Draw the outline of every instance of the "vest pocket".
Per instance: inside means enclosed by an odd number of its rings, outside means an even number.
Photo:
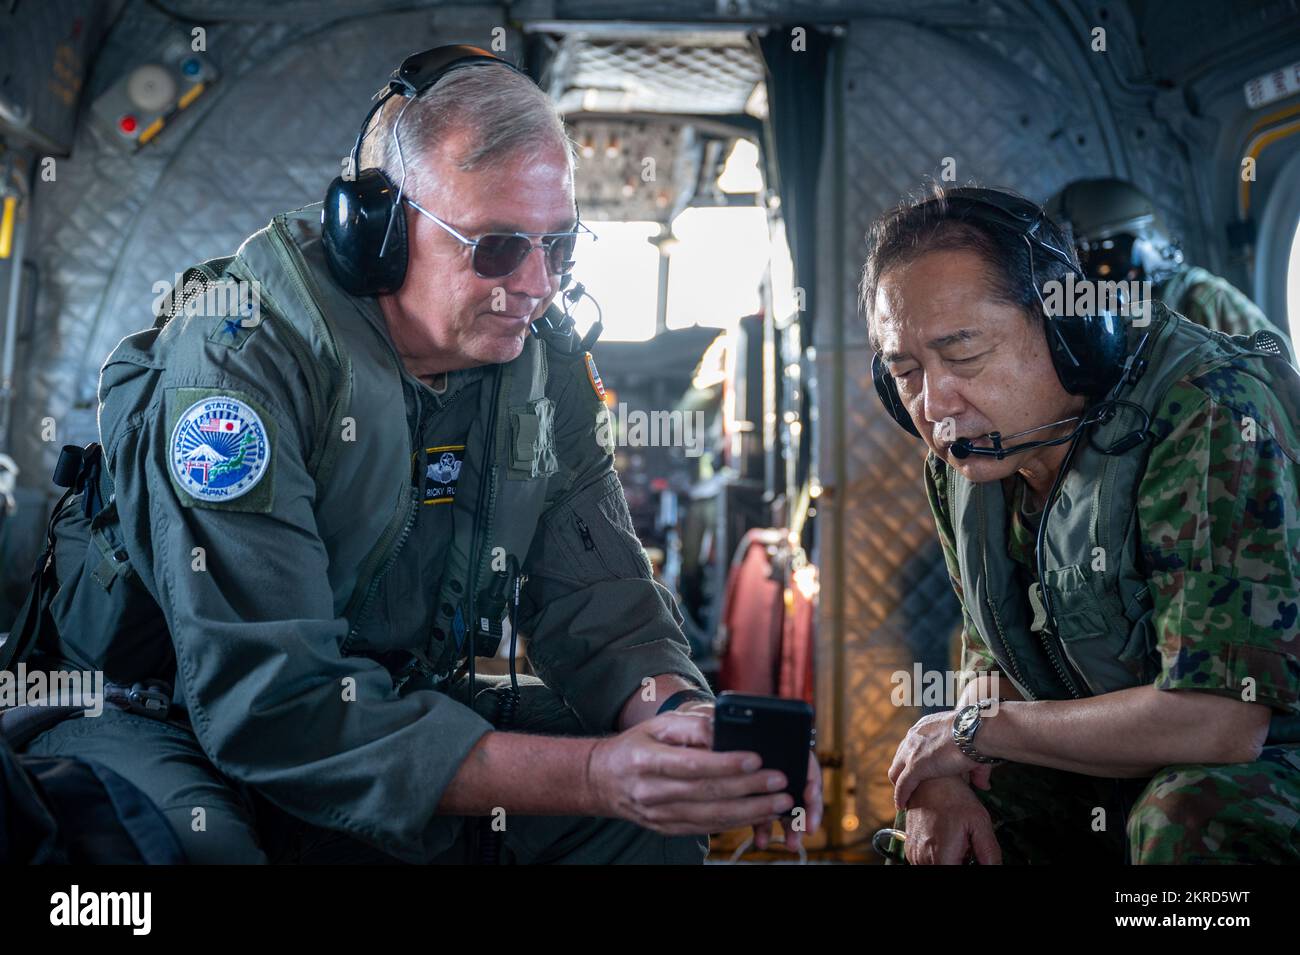
[[[1158,676],[1160,669],[1160,657],[1155,645],[1154,626],[1152,622],[1153,610],[1149,610],[1132,625],[1127,641],[1119,655],[1119,660],[1134,676],[1138,683],[1150,683]]]
[[[1154,610],[1150,584],[1144,584],[1133,593],[1124,608],[1124,618],[1129,628],[1128,637],[1118,658],[1140,683],[1151,683],[1160,672],[1160,657],[1156,646],[1153,620]],[[1122,595],[1126,586],[1122,577],[1120,583]]]
[[[549,398],[543,397],[524,405],[512,407],[510,411],[510,439],[508,477],[512,479],[529,479],[553,474],[559,469],[554,449],[553,418],[554,405]]]
[[[1065,652],[1074,668],[1095,693],[1113,691],[1143,682],[1155,677],[1157,660],[1149,651],[1151,625],[1148,615],[1135,622],[1124,615],[1119,599],[1105,591],[1106,578],[1103,574],[1089,575],[1078,565],[1049,572],[1048,577],[1053,583],[1053,600],[1058,635]]]
[[[1052,592],[1052,599],[1057,634],[1063,642],[1070,643],[1102,637],[1113,632],[1103,605],[1103,599],[1096,594],[1093,583],[1078,566],[1070,566],[1047,572],[1047,576]]]

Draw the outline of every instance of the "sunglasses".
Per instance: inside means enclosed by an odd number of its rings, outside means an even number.
[[[420,213],[433,221],[462,244],[472,248],[472,267],[479,278],[503,278],[515,272],[533,249],[539,247],[544,250],[548,271],[556,275],[565,275],[571,271],[575,263],[573,256],[579,237],[590,235],[595,239],[595,234],[579,221],[573,231],[554,233],[487,233],[476,239],[466,237],[448,223],[422,207],[408,196],[403,199]]]

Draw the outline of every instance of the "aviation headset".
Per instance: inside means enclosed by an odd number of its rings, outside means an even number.
[[[362,143],[373,117],[393,96],[400,95],[412,102],[452,71],[484,63],[501,65],[527,76],[514,65],[482,49],[466,45],[445,45],[408,56],[393,73],[387,87],[367,113],[350,155],[352,178],[336,177],[329,186],[322,210],[322,234],[326,260],[334,278],[348,293],[362,297],[395,292],[402,286],[408,266],[406,217],[400,206],[404,182],[394,185],[381,169],[373,168],[358,171]],[[397,136],[400,115],[392,133]]]
[[[971,221],[1021,237],[1028,245],[1031,282],[1043,308],[1049,351],[1056,374],[1066,392],[1099,400],[1110,394],[1126,372],[1127,326],[1116,314],[1106,312],[1084,315],[1051,315],[1046,308],[1034,271],[1035,251],[1066,266],[1081,281],[1086,277],[1068,251],[1057,247],[1044,236],[1044,225],[1048,220],[1042,208],[1028,200],[996,189],[962,188],[949,191],[944,199],[929,199],[918,208],[945,202],[951,221]],[[879,351],[872,358],[872,376],[877,393],[889,416],[911,435],[921,437],[899,395],[893,377],[889,374]]]

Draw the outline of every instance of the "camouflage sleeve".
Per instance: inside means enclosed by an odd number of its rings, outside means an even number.
[[[1206,272],[1204,279],[1193,283],[1183,297],[1183,307],[1187,318],[1205,327],[1231,335],[1251,335],[1260,330],[1280,331],[1246,295],[1226,281]]]
[[[583,357],[551,354],[552,368],[547,391],[555,406],[555,446],[560,472],[524,565],[529,581],[522,595],[520,631],[528,637],[528,657],[540,677],[563,697],[589,731],[601,734],[615,730],[623,706],[646,678],[673,673],[706,690],[708,681],[692,661],[688,643],[680,627],[682,617],[670,592],[653,578],[650,564],[636,534],[615,465],[607,415],[589,380]]]
[[[933,455],[928,455],[924,469],[926,494],[931,509],[951,584],[962,607],[963,622],[959,636],[959,659],[958,668],[961,673],[986,672],[996,670],[998,665],[974,625],[966,609],[955,548],[955,536],[946,505],[946,469]]]
[[[1143,561],[1150,575],[1156,640],[1162,666],[1155,685],[1162,689],[1199,689],[1256,702],[1290,713],[1300,713],[1300,502],[1300,447],[1295,426],[1261,381],[1223,368],[1204,379],[1185,380],[1173,386],[1152,422],[1157,438],[1139,489],[1138,508]]]

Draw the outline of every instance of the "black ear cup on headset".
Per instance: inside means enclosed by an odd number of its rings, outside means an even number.
[[[1115,314],[1102,312],[1088,315],[1064,316],[1044,315],[1046,337],[1055,372],[1064,390],[1071,394],[1099,399],[1109,394],[1123,372],[1128,348],[1126,320]],[[949,208],[961,211],[954,221],[967,218],[1014,231],[1029,242],[1032,250],[1059,261],[1075,271],[1077,278],[1084,279],[1083,274],[1067,253],[1046,243],[1038,233],[1042,221],[1046,218],[1041,208],[1025,199],[995,190],[971,188],[951,190],[946,197]],[[921,437],[899,396],[893,379],[877,352],[872,358],[872,374],[876,392],[889,415],[911,435]]]
[[[326,261],[333,278],[349,293],[360,297],[397,292],[404,280],[408,263],[406,212],[398,205],[400,183],[395,185],[380,169],[360,169],[352,181],[337,177],[330,183],[322,210],[322,237]],[[359,164],[361,145],[373,117],[392,96],[418,97],[451,71],[475,63],[499,64],[527,76],[512,64],[480,48],[464,45],[445,45],[408,56],[390,78],[388,89],[370,108],[350,154],[354,171]]]
[[[1045,324],[1050,355],[1058,378],[1064,390],[1071,394],[1100,399],[1110,392],[1122,374],[1127,354],[1127,327],[1121,317],[1112,313],[1099,313],[1090,315],[1046,317]]]
[[[330,185],[322,209],[322,234],[326,260],[333,278],[349,293],[358,296],[394,293],[404,282],[408,261],[406,211],[395,206],[396,188],[380,169],[364,169],[351,181],[337,176]],[[387,246],[380,255],[387,233]],[[395,220],[389,233],[389,219]]]

